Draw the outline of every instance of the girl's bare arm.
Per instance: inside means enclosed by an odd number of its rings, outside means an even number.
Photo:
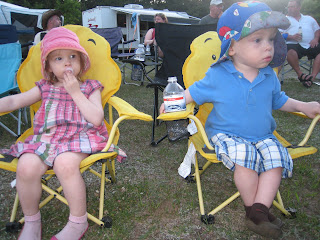
[[[23,93],[13,95],[5,97],[0,99],[0,112],[8,112],[16,110],[23,107],[29,106],[41,100],[41,93],[38,87],[36,87],[38,86],[34,87],[28,91]]]

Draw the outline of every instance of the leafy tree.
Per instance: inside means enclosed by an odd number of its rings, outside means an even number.
[[[303,4],[302,2],[302,7],[301,11],[303,14],[310,15],[316,19],[319,24],[320,22],[320,4],[319,0],[304,0]]]
[[[64,24],[81,24],[81,3],[77,0],[54,0],[56,1],[48,0],[8,0],[7,2],[21,6],[30,8],[35,9],[58,9],[63,13],[64,19]]]
[[[7,0],[7,2],[30,8],[39,9],[58,9],[62,11],[65,17],[65,24],[81,24],[81,12],[85,10],[93,8],[97,6],[118,6],[122,7],[127,4],[139,4],[144,6],[144,8],[151,8],[160,10],[163,9],[168,9],[174,11],[186,12],[190,15],[201,18],[209,13],[209,8],[210,0]],[[304,14],[313,16],[320,23],[320,7],[319,0],[304,0],[302,4],[302,13]],[[273,10],[280,11],[285,13],[288,0],[259,0],[269,5]],[[223,0],[226,8],[235,2],[239,1],[241,0]]]

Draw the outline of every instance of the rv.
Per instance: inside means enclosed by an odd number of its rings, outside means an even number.
[[[124,41],[135,39],[138,40],[133,43],[123,47],[126,49],[133,48],[137,48],[138,44],[143,42],[143,39],[148,29],[154,27],[154,15],[157,13],[162,13],[166,15],[168,19],[169,23],[180,24],[198,24],[200,19],[195,17],[191,16],[184,12],[180,12],[165,10],[144,9],[143,5],[133,4],[128,4],[123,7],[103,6],[98,6],[92,9],[87,10],[82,12],[82,25],[86,27],[93,28],[108,28],[121,27],[124,39]]]
[[[24,43],[33,40],[34,35],[37,28],[41,28],[41,18],[43,13],[49,9],[31,9],[12,4],[6,2],[0,1],[0,24],[9,24],[15,26],[19,35],[19,42]]]

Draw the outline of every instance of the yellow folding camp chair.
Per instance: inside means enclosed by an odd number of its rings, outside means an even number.
[[[117,156],[117,152],[106,152],[112,144],[118,145],[119,133],[118,125],[124,120],[138,119],[146,121],[152,121],[152,117],[137,110],[123,100],[113,95],[120,88],[121,82],[121,74],[119,68],[116,63],[112,60],[109,43],[102,37],[85,27],[72,25],[64,26],[78,35],[81,45],[85,48],[89,55],[91,60],[91,68],[83,77],[83,79],[96,79],[100,81],[104,87],[102,93],[102,102],[103,108],[108,102],[109,122],[105,121],[109,134],[109,138],[104,149],[100,153],[92,154],[81,162],[80,169],[82,173],[87,170],[101,179],[100,190],[99,217],[96,217],[88,213],[88,218],[99,225],[107,227],[111,227],[111,218],[103,216],[104,212],[104,199],[105,183],[115,182],[115,159]],[[40,66],[41,66],[40,55],[40,43],[31,49],[28,56],[19,69],[17,78],[20,89],[23,93],[35,86],[35,82],[42,78]],[[61,195],[62,187],[55,189],[49,188],[47,181],[54,176],[54,170],[48,170],[42,183],[42,187],[49,195],[40,204],[40,208],[47,204],[51,199],[56,198],[67,205],[66,199]],[[16,195],[10,221],[7,225],[7,231],[14,231],[21,227],[24,220],[23,218],[16,222],[15,221],[19,200],[17,193]],[[18,159],[7,159],[0,155],[0,168],[9,171],[15,172],[16,170]],[[40,106],[40,101],[30,107],[31,120],[33,120],[34,115]],[[17,141],[22,141],[34,132],[31,126]],[[101,162],[101,174],[91,168],[92,164]],[[119,117],[114,122],[113,115],[113,107],[117,112]],[[108,169],[111,179],[106,178],[106,168]]]
[[[193,144],[197,152],[208,161],[200,168],[199,166],[197,156],[195,156],[195,173],[187,178],[195,179],[197,186],[201,217],[201,221],[207,224],[214,222],[214,215],[234,200],[240,196],[239,192],[236,193],[210,212],[205,212],[204,205],[203,195],[201,187],[201,182],[200,175],[213,163],[219,163],[214,152],[214,148],[210,144],[204,129],[204,126],[207,118],[213,107],[212,103],[206,103],[200,106],[195,117],[194,112],[195,103],[189,103],[185,112],[179,112],[162,114],[157,118],[166,121],[170,121],[180,119],[191,119],[195,122],[198,132],[189,138],[188,145]],[[194,40],[191,45],[191,53],[184,63],[183,70],[183,77],[186,88],[204,77],[207,70],[211,64],[218,60],[220,53],[220,41],[216,32],[208,32],[201,35]],[[292,158],[296,158],[314,153],[318,150],[314,147],[294,147],[277,133],[275,131],[275,135],[285,147],[287,147]],[[289,217],[295,214],[285,209],[279,190],[273,203],[283,214]],[[317,121],[319,120],[320,116],[317,116],[312,122],[304,139],[298,146],[305,146],[310,136]],[[296,113],[294,113],[301,116],[304,114]]]

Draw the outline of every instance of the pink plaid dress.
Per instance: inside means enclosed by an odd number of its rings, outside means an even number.
[[[79,152],[91,154],[101,151],[106,145],[108,138],[107,127],[103,124],[97,128],[93,124],[86,121],[71,97],[63,87],[56,87],[43,79],[36,83],[41,92],[42,103],[34,118],[34,135],[30,136],[24,142],[18,142],[9,149],[1,152],[12,155],[19,158],[23,153],[35,153],[49,166],[53,166],[55,158],[60,154],[64,152]],[[96,90],[103,87],[99,81],[95,80],[87,80],[81,84],[80,89],[87,98]],[[127,156],[124,152],[113,144],[109,150],[118,152],[117,160],[121,162]]]

